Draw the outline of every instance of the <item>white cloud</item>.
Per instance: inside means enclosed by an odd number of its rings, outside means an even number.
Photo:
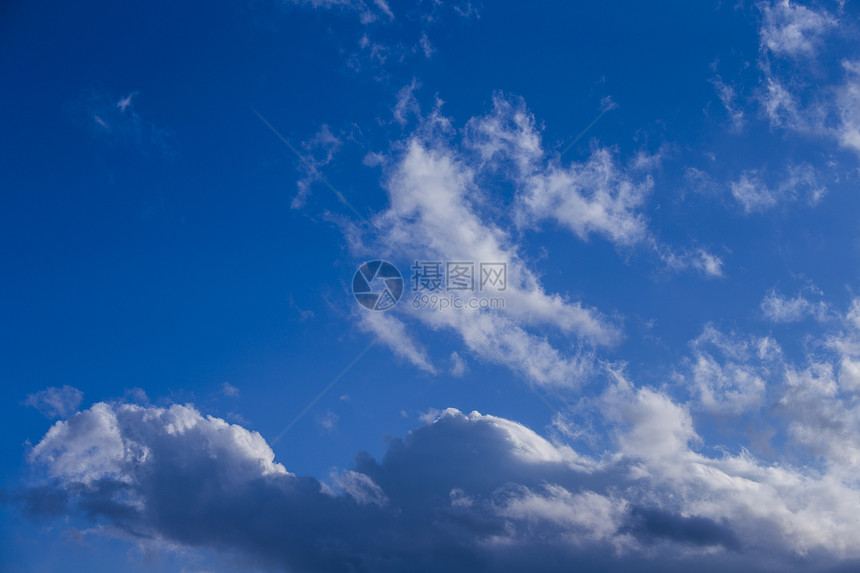
[[[419,416],[419,420],[426,424],[431,424],[439,418],[442,413],[443,412],[435,408],[429,408],[427,412],[421,413]]]
[[[446,311],[413,311],[408,301],[400,306],[432,330],[450,329],[458,333],[470,350],[487,360],[509,365],[537,383],[572,384],[581,378],[587,365],[580,356],[565,357],[544,339],[528,332],[525,328],[549,325],[593,343],[606,344],[618,339],[618,331],[595,311],[545,292],[534,274],[520,257],[517,245],[492,221],[479,215],[476,206],[486,199],[475,183],[475,171],[431,134],[437,121],[431,118],[430,123],[408,141],[400,158],[391,166],[385,182],[390,202],[389,208],[373,218],[374,228],[382,230],[371,246],[353,239],[353,248],[400,261],[421,260],[495,262],[507,262],[507,289],[497,295],[504,298],[504,310],[484,311],[469,308]],[[420,365],[428,361],[416,343],[410,343],[402,321],[392,317],[379,318],[365,313],[362,322],[381,336],[389,325],[404,335],[390,336],[384,341],[394,343],[395,350]]]
[[[333,412],[328,409],[325,414],[317,418],[317,422],[321,428],[325,431],[329,433],[335,433],[337,430],[339,420],[339,416]]]
[[[132,93],[121,99],[116,103],[116,107],[120,109],[121,112],[125,112],[127,108],[131,105],[133,97],[137,95],[137,92],[132,92]]]
[[[352,7],[364,4],[362,3],[351,0],[290,0],[296,4],[302,4],[309,5],[315,8],[320,8],[329,9],[335,7]]]
[[[394,118],[401,126],[405,126],[410,115],[420,117],[420,108],[417,100],[414,94],[415,90],[421,86],[414,78],[411,83],[405,86],[398,91],[395,105],[392,111]]]
[[[540,134],[536,121],[521,99],[508,99],[496,93],[493,111],[488,115],[471,119],[466,126],[466,144],[478,152],[482,167],[504,171],[507,164],[514,166],[507,174],[514,180],[518,187],[514,216],[520,227],[536,227],[545,220],[553,220],[571,231],[584,241],[593,235],[602,236],[620,247],[644,246],[653,252],[672,270],[696,269],[709,278],[722,276],[722,259],[701,248],[677,250],[661,243],[650,231],[643,210],[654,184],[650,173],[659,168],[666,155],[667,145],[652,154],[640,150],[626,166],[619,163],[616,152],[606,147],[594,147],[588,160],[562,165],[558,159],[549,159],[542,146]],[[608,97],[602,104],[604,110],[612,109],[614,104]]]
[[[771,289],[762,301],[760,306],[765,318],[774,322],[781,323],[797,322],[810,317],[820,320],[824,319],[828,312],[827,304],[821,301],[816,303],[805,298],[802,291],[792,298],[782,295],[775,289]]]
[[[642,242],[648,235],[645,219],[639,210],[654,186],[650,176],[636,181],[616,164],[610,151],[604,148],[595,150],[587,161],[564,168],[553,168],[547,173],[530,178],[527,189],[523,195],[521,216],[532,223],[545,219],[554,219],[585,240],[593,233],[603,235],[615,243],[625,246]]]
[[[357,14],[361,23],[365,25],[372,23],[378,20],[381,15],[386,16],[386,20],[393,20],[394,16],[385,0],[374,0],[373,4],[369,4],[361,0],[287,0],[287,3],[308,6],[315,9],[335,10],[341,10],[345,12]]]
[[[635,390],[630,383],[619,376],[617,383],[607,391],[603,401],[603,406],[606,417],[616,423],[618,428],[618,442],[621,452],[635,460],[642,460],[649,463],[645,466],[640,466],[639,470],[647,471],[652,464],[658,466],[662,473],[668,470],[675,471],[674,465],[684,466],[690,457],[689,444],[697,438],[690,413],[681,406],[677,405],[666,395],[647,388]]]
[[[684,180],[687,188],[693,192],[706,195],[710,194],[714,194],[718,192],[718,186],[711,175],[700,169],[695,167],[687,167],[684,171]]]
[[[739,180],[731,183],[730,187],[733,197],[743,206],[744,210],[748,213],[767,210],[777,204],[777,200],[771,190],[766,187],[760,180],[755,171],[748,171],[741,174]]]
[[[539,546],[542,557],[538,569],[555,570],[551,563],[577,560],[590,570],[604,570],[645,560],[659,570],[684,570],[692,562],[719,570],[733,562],[744,570],[813,570],[848,559],[860,559],[860,532],[855,525],[860,506],[860,402],[860,299],[806,344],[811,351],[805,364],[791,364],[773,338],[724,333],[709,325],[691,344],[691,356],[679,375],[693,399],[685,405],[661,389],[634,386],[619,367],[610,366],[611,381],[603,394],[585,399],[595,426],[608,429],[587,453],[545,437],[515,421],[482,413],[432,409],[422,416],[425,425],[391,444],[381,462],[361,454],[352,468],[331,474],[331,486],[287,473],[261,435],[179,404],[166,408],[100,403],[55,424],[32,450],[28,459],[50,479],[21,497],[22,501],[51,492],[55,511],[79,514],[135,536],[172,543],[238,551],[283,567],[321,569],[325,559],[349,557],[364,568],[379,570],[378,556],[396,554],[398,560],[432,559],[430,569],[445,570],[451,559],[509,560],[513,571]],[[767,423],[783,424],[772,447],[783,453],[780,463],[768,463],[743,448],[734,454],[720,447],[719,434],[698,434],[696,421],[704,414],[732,415],[734,421],[756,419],[763,408],[775,414]],[[306,542],[323,534],[332,542],[320,547]],[[557,413],[555,426],[574,427]],[[582,433],[567,430],[566,436],[580,441]],[[421,544],[404,543],[405,538],[423,539]]]
[[[436,372],[428,356],[426,349],[409,334],[406,324],[391,314],[374,311],[360,312],[359,321],[359,327],[366,332],[374,334],[378,340],[386,345],[398,356],[405,359],[420,369],[432,374]]]
[[[693,451],[688,444],[700,439],[692,430],[688,413],[662,396],[647,390],[637,390],[633,394],[625,393],[621,407],[630,411],[621,419],[629,424],[629,430],[621,434],[620,443],[623,453],[641,461],[637,471],[657,486],[662,484],[679,497],[678,502],[691,514],[731,523],[739,538],[747,545],[764,545],[801,555],[817,550],[826,550],[840,556],[853,555],[859,535],[849,524],[851,514],[860,502],[857,490],[834,476],[820,476],[781,466],[766,466],[747,453],[719,458],[709,458]]]
[[[302,143],[303,155],[304,160],[299,163],[299,169],[305,174],[297,182],[297,193],[291,202],[291,208],[300,209],[305,205],[313,184],[322,180],[320,169],[331,162],[342,146],[342,140],[333,134],[327,125],[323,124],[319,131],[309,140]]]
[[[459,488],[453,488],[449,493],[451,500],[451,505],[454,507],[471,507],[473,504],[473,500],[467,496],[465,494],[463,490]]]
[[[630,245],[642,241],[647,235],[645,219],[639,210],[654,185],[649,175],[635,180],[633,173],[620,167],[609,148],[596,148],[588,160],[581,163],[573,162],[566,168],[553,162],[544,168],[545,155],[534,117],[526,108],[522,100],[509,100],[498,94],[494,98],[494,109],[488,116],[472,118],[466,128],[467,144],[477,151],[483,163],[497,168],[507,161],[515,166],[514,176],[520,188],[518,196],[517,215],[520,224],[531,225],[546,219],[554,219],[585,240],[592,234],[602,235],[619,245]]]
[[[509,498],[502,502],[499,511],[501,515],[512,519],[526,521],[540,521],[560,526],[564,538],[570,543],[579,543],[612,540],[617,536],[629,513],[629,505],[625,500],[612,498],[589,491],[574,494],[561,486],[548,483],[536,492],[526,488],[515,490]],[[629,540],[621,538],[615,540],[618,546],[633,545],[632,536]]]
[[[845,70],[845,81],[837,88],[836,107],[840,123],[836,131],[840,144],[860,154],[860,61],[844,61],[843,66]]]
[[[502,167],[505,161],[510,161],[517,169],[516,175],[522,176],[530,174],[537,166],[544,154],[534,116],[527,109],[522,99],[510,100],[498,93],[493,96],[493,110],[489,115],[470,118],[466,126],[466,144],[477,152],[483,164],[496,168]]]
[[[708,324],[699,337],[691,342],[692,355],[686,365],[686,372],[679,375],[680,380],[688,385],[688,389],[694,397],[694,408],[712,413],[738,415],[748,411],[757,411],[765,404],[767,381],[771,375],[772,362],[781,356],[781,348],[772,338],[740,337],[732,333],[727,335]]]
[[[29,394],[25,400],[25,405],[33,407],[37,409],[49,418],[64,418],[69,416],[77,409],[81,402],[84,394],[78,389],[64,384],[61,388],[55,387],[51,387],[33,394]]]
[[[421,48],[424,54],[427,59],[431,59],[432,56],[435,51],[425,31],[421,36],[419,42]]]
[[[710,80],[714,87],[716,92],[729,117],[731,131],[738,132],[742,131],[745,124],[745,115],[741,105],[737,102],[738,98],[734,86],[726,83],[719,74]]]
[[[820,55],[826,39],[833,39],[844,25],[832,14],[823,9],[804,6],[784,0],[780,2],[758,4],[763,16],[760,34],[762,56],[759,63],[762,73],[762,83],[759,97],[770,125],[811,136],[828,138],[855,152],[860,153],[860,85],[857,61],[844,59],[840,70],[826,71],[812,61]],[[834,48],[844,53],[846,48]]]
[[[388,499],[382,490],[371,478],[364,474],[354,471],[347,471],[340,474],[334,474],[332,478],[337,488],[342,492],[348,495],[361,505],[373,504],[379,506],[383,506],[388,503]]]
[[[765,113],[772,126],[803,132],[814,132],[818,130],[816,123],[816,117],[820,112],[814,109],[801,109],[796,97],[784,84],[780,79],[771,75],[768,70],[766,81],[766,85],[760,97],[763,104]]]
[[[146,154],[153,150],[169,157],[175,153],[173,144],[174,136],[169,130],[143,118],[141,114],[136,111],[134,98],[139,94],[135,91],[120,99],[114,94],[103,90],[89,89],[84,91],[78,99],[70,105],[75,116],[90,132],[93,137],[112,145],[118,144],[135,147],[141,152]]]
[[[589,458],[581,456],[568,446],[560,444],[553,444],[532,430],[516,422],[503,418],[490,415],[483,415],[476,411],[466,415],[453,408],[449,408],[442,412],[433,423],[437,423],[446,418],[452,418],[464,421],[471,425],[487,425],[495,430],[504,441],[511,455],[521,462],[528,464],[559,463],[576,470],[588,473],[596,469],[597,463]]]
[[[224,382],[221,386],[221,393],[225,396],[233,398],[238,398],[240,394],[239,389],[228,382]]]
[[[58,421],[31,452],[30,461],[48,463],[50,475],[73,482],[89,483],[104,476],[117,476],[121,471],[121,465],[126,453],[113,411],[105,404],[96,404],[86,411],[78,414],[67,421]]]
[[[855,526],[860,500],[855,477],[857,424],[853,409],[809,410],[808,416],[793,413],[792,438],[829,459],[824,470],[761,462],[747,451],[710,457],[696,450],[705,441],[696,431],[692,412],[659,390],[635,387],[616,371],[616,380],[593,403],[614,432],[600,457],[588,457],[561,443],[554,443],[515,421],[474,412],[467,415],[451,408],[433,413],[426,425],[393,442],[381,462],[361,454],[352,469],[331,473],[331,486],[287,473],[260,435],[181,405],[162,408],[100,403],[54,426],[31,452],[31,462],[56,480],[29,493],[43,496],[50,487],[66,502],[58,511],[75,514],[143,539],[159,539],[171,544],[235,551],[279,568],[317,570],[346,558],[360,570],[398,570],[397,562],[425,563],[427,570],[447,570],[462,562],[507,563],[493,570],[521,570],[526,557],[532,560],[531,570],[562,570],[562,563],[578,562],[588,571],[647,565],[658,570],[688,570],[692,563],[705,570],[724,570],[730,562],[744,570],[817,570],[823,564],[860,556],[860,533]],[[790,374],[787,396],[798,405],[819,399],[831,404],[837,393],[831,371],[821,369]],[[728,353],[747,353],[745,345],[711,335]],[[838,430],[820,431],[829,416]],[[394,563],[380,562],[381,554]]]
[[[846,391],[855,393],[860,392],[860,360],[847,356],[843,356],[839,365],[839,373],[838,378],[840,386]]]
[[[660,258],[669,269],[678,270],[682,270],[691,268],[697,270],[707,277],[712,278],[719,278],[724,276],[724,261],[720,257],[701,248],[695,249],[689,249],[684,251],[678,252],[672,250],[655,242],[654,248]]]
[[[300,7],[329,12],[327,19],[331,40],[337,43],[337,50],[344,55],[347,66],[357,73],[370,73],[377,81],[394,76],[392,65],[398,68],[412,58],[431,59],[436,50],[432,42],[433,33],[441,28],[468,24],[467,20],[479,17],[478,11],[468,2],[415,1],[392,3],[388,0],[285,0],[279,6]]]
[[[450,374],[458,378],[463,376],[468,371],[468,367],[466,363],[462,357],[455,351],[450,354],[451,363]]]
[[[286,474],[284,467],[274,462],[274,453],[259,433],[249,431],[214,417],[204,417],[191,406],[174,405],[169,408],[144,407],[132,404],[110,405],[106,403],[97,403],[87,410],[74,415],[68,420],[57,422],[30,454],[30,461],[48,465],[51,476],[70,482],[89,484],[98,479],[108,477],[124,480],[127,464],[147,464],[154,449],[169,450],[176,455],[187,455],[183,450],[189,443],[193,443],[198,456],[219,458],[229,464],[229,477],[240,481],[252,475]]]
[[[835,325],[838,330],[816,342],[806,364],[786,367],[785,390],[777,402],[780,411],[789,422],[788,431],[795,443],[824,461],[832,474],[852,479],[860,465],[860,407],[856,399],[860,388],[860,326],[857,322],[857,311],[860,306],[860,300],[855,299],[844,315],[835,317]]]
[[[773,338],[725,334],[709,326],[692,344],[693,353],[679,379],[687,384],[694,398],[690,405],[692,409],[721,414],[754,414],[764,409],[775,415],[764,421],[785,437],[787,450],[795,457],[800,451],[813,467],[823,467],[823,475],[811,474],[803,479],[834,480],[852,488],[856,485],[855,475],[860,459],[860,412],[856,398],[860,390],[860,326],[855,321],[860,303],[854,300],[845,315],[837,315],[825,302],[811,303],[800,295],[794,299],[785,298],[771,290],[763,305],[772,320],[796,321],[809,316],[819,319],[819,331],[804,337],[804,346],[808,348],[806,358],[800,363],[790,363]]]
[[[393,20],[395,17],[386,0],[374,0],[374,4],[380,9],[380,11]]]
[[[762,180],[761,174],[755,170],[749,170],[742,173],[738,180],[730,183],[731,194],[742,207],[747,214],[766,211],[783,202],[805,199],[808,204],[816,205],[827,192],[827,188],[819,183],[817,171],[810,165],[805,164],[791,164],[787,166],[785,177],[775,186],[770,186]]]
[[[363,312],[360,327],[377,334],[393,351],[429,373],[434,369],[420,341],[420,330],[408,331],[416,323],[435,332],[450,331],[457,333],[470,351],[485,361],[506,365],[533,383],[557,386],[576,386],[593,371],[595,348],[616,343],[622,335],[611,320],[579,301],[545,291],[510,230],[514,221],[525,227],[551,216],[585,239],[597,233],[624,247],[642,245],[673,270],[694,269],[709,277],[723,276],[723,260],[701,247],[675,251],[652,237],[641,209],[653,183],[647,172],[658,168],[664,150],[652,155],[640,151],[626,168],[618,164],[612,151],[597,147],[589,159],[563,167],[545,154],[535,120],[522,101],[496,95],[491,113],[467,121],[459,147],[451,121],[441,113],[439,100],[434,111],[419,119],[416,129],[387,155],[373,154],[372,163],[384,167],[383,184],[389,199],[389,207],[372,218],[372,231],[347,225],[344,232],[356,256],[384,258],[404,267],[418,261],[467,261],[480,262],[507,263],[507,287],[503,292],[487,291],[480,294],[501,299],[504,307],[491,309],[459,308],[422,309],[420,300],[405,300],[384,318]],[[501,172],[516,185],[516,197],[507,205],[502,205],[485,182]],[[393,115],[403,124],[408,111],[419,113],[413,94],[415,81],[401,90]],[[552,331],[578,337],[572,350],[561,350],[551,342]],[[453,294],[461,304],[465,295]],[[407,290],[405,299],[416,296]]]
[[[778,56],[798,57],[802,56],[811,57],[815,56],[825,32],[836,25],[836,19],[824,10],[817,11],[787,0],[772,2],[762,2],[757,5],[764,15],[760,33],[761,47]]]

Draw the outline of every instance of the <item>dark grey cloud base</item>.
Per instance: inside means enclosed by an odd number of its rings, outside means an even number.
[[[56,425],[32,451],[31,461],[47,471],[46,483],[12,495],[24,512],[40,519],[73,515],[118,528],[131,537],[153,542],[216,550],[238,558],[250,568],[298,571],[612,571],[724,570],[729,567],[764,571],[826,569],[826,561],[809,554],[802,558],[781,552],[767,552],[737,532],[732,522],[679,513],[650,484],[630,478],[633,459],[594,462],[563,446],[554,445],[519,424],[499,418],[448,410],[437,419],[392,442],[381,461],[359,453],[352,470],[332,475],[329,483],[291,474],[273,460],[272,451],[258,434],[199,413],[191,407],[173,405],[170,409],[101,403]]]

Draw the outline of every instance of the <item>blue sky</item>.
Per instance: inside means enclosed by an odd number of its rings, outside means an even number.
[[[843,571],[860,566],[860,216],[860,49],[857,6],[846,2],[495,3],[374,0],[298,0],[227,5],[10,2],[0,12],[0,170],[2,459],[0,556],[3,571],[465,571],[656,570]],[[381,259],[400,271],[404,289],[393,308],[370,311],[353,295],[354,275],[363,263]],[[417,288],[416,264],[472,265],[474,288]],[[505,264],[505,285],[480,283],[481,265]],[[389,277],[370,282],[374,294],[395,288]]]

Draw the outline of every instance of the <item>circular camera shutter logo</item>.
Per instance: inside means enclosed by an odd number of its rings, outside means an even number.
[[[385,261],[377,260],[364,263],[357,270],[353,278],[353,292],[356,299],[362,306],[371,310],[386,310],[394,306],[403,294],[403,277],[395,266]]]

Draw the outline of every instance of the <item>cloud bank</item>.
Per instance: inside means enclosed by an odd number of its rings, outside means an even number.
[[[709,326],[690,346],[691,399],[685,403],[662,389],[635,386],[619,368],[609,368],[610,382],[587,406],[609,432],[592,447],[547,438],[513,420],[450,408],[425,418],[426,424],[391,442],[382,460],[360,453],[350,469],[333,473],[328,482],[289,473],[260,434],[201,413],[191,406],[147,407],[124,403],[100,403],[55,424],[30,453],[30,461],[44,480],[35,486],[40,498],[54,501],[40,513],[83,516],[146,543],[222,551],[256,566],[291,571],[467,571],[566,571],[574,561],[581,571],[725,569],[733,566],[749,571],[806,571],[855,566],[860,558],[860,530],[855,525],[860,506],[860,432],[855,398],[860,389],[860,301],[854,301],[830,334],[819,340],[830,354],[812,353],[805,364],[788,363],[774,340],[723,333]],[[753,416],[764,407],[776,413],[785,451],[804,452],[795,463],[769,461],[754,446],[731,453],[696,428],[702,415]],[[565,415],[571,425],[581,413],[574,408]]]

